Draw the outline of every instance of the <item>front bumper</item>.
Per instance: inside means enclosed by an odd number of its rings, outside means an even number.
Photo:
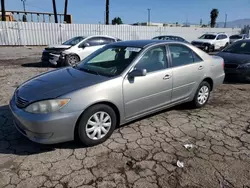
[[[50,54],[49,57],[49,62],[54,65],[55,65],[59,64],[57,63],[59,59],[60,55],[56,54]]]
[[[213,47],[214,46],[208,43],[204,43],[202,44],[191,44],[202,50],[208,52],[206,51],[210,51]]]
[[[45,144],[52,144],[64,142],[74,140],[74,132],[75,126],[79,117],[81,113],[80,111],[69,113],[57,112],[49,114],[33,114],[26,112],[22,109],[18,108],[15,103],[13,97],[10,102],[9,106],[13,115],[14,124],[19,132],[26,137],[31,140],[38,143]]]

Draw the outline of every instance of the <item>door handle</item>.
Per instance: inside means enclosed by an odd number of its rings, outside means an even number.
[[[170,75],[166,75],[162,78],[165,80],[170,79],[172,77]]]
[[[198,70],[202,70],[204,67],[203,66],[199,66]]]

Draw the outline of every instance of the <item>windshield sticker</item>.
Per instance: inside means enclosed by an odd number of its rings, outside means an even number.
[[[246,43],[242,43],[241,46],[242,48],[246,46]]]
[[[128,46],[125,50],[132,52],[140,52],[141,48],[129,47]]]

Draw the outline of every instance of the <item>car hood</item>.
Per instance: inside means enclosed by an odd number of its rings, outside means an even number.
[[[50,99],[58,97],[62,95],[78,89],[84,88],[89,86],[103,82],[111,78],[105,77],[98,75],[88,73],[69,67],[71,68],[65,68],[52,71],[43,74],[35,77],[27,81],[17,88],[16,92],[17,96],[22,98],[30,102],[38,101],[39,100]]]
[[[227,64],[243,64],[250,61],[250,55],[246,54],[239,54],[233,53],[223,52],[224,51],[220,52],[217,54],[215,55],[222,57],[224,59],[224,63]]]
[[[67,49],[71,47],[71,45],[48,45],[50,46],[46,47],[46,49],[59,49],[57,48],[62,49]]]
[[[206,43],[210,43],[214,41],[215,40],[205,39],[196,39],[198,40],[194,40],[193,42],[197,42]]]

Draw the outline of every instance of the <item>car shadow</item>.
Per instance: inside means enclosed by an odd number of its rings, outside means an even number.
[[[47,152],[53,151],[57,149],[71,149],[84,148],[84,146],[79,142],[75,141],[49,145],[39,144],[31,141],[17,131],[13,123],[13,118],[10,110],[8,106],[6,105],[4,106],[0,106],[0,154],[4,154],[25,155],[30,155]]]
[[[122,127],[124,127],[128,125],[142,120],[145,119],[161,114],[166,112],[174,110],[183,111],[190,110],[194,110],[194,108],[191,104],[190,106],[190,103],[182,103],[182,104],[171,107],[157,112],[147,115],[132,121],[128,123],[122,125],[116,128],[118,129]]]
[[[56,67],[54,66],[48,62],[35,62],[33,63],[27,63],[20,65],[23,67],[27,67],[42,68],[49,68]]]

